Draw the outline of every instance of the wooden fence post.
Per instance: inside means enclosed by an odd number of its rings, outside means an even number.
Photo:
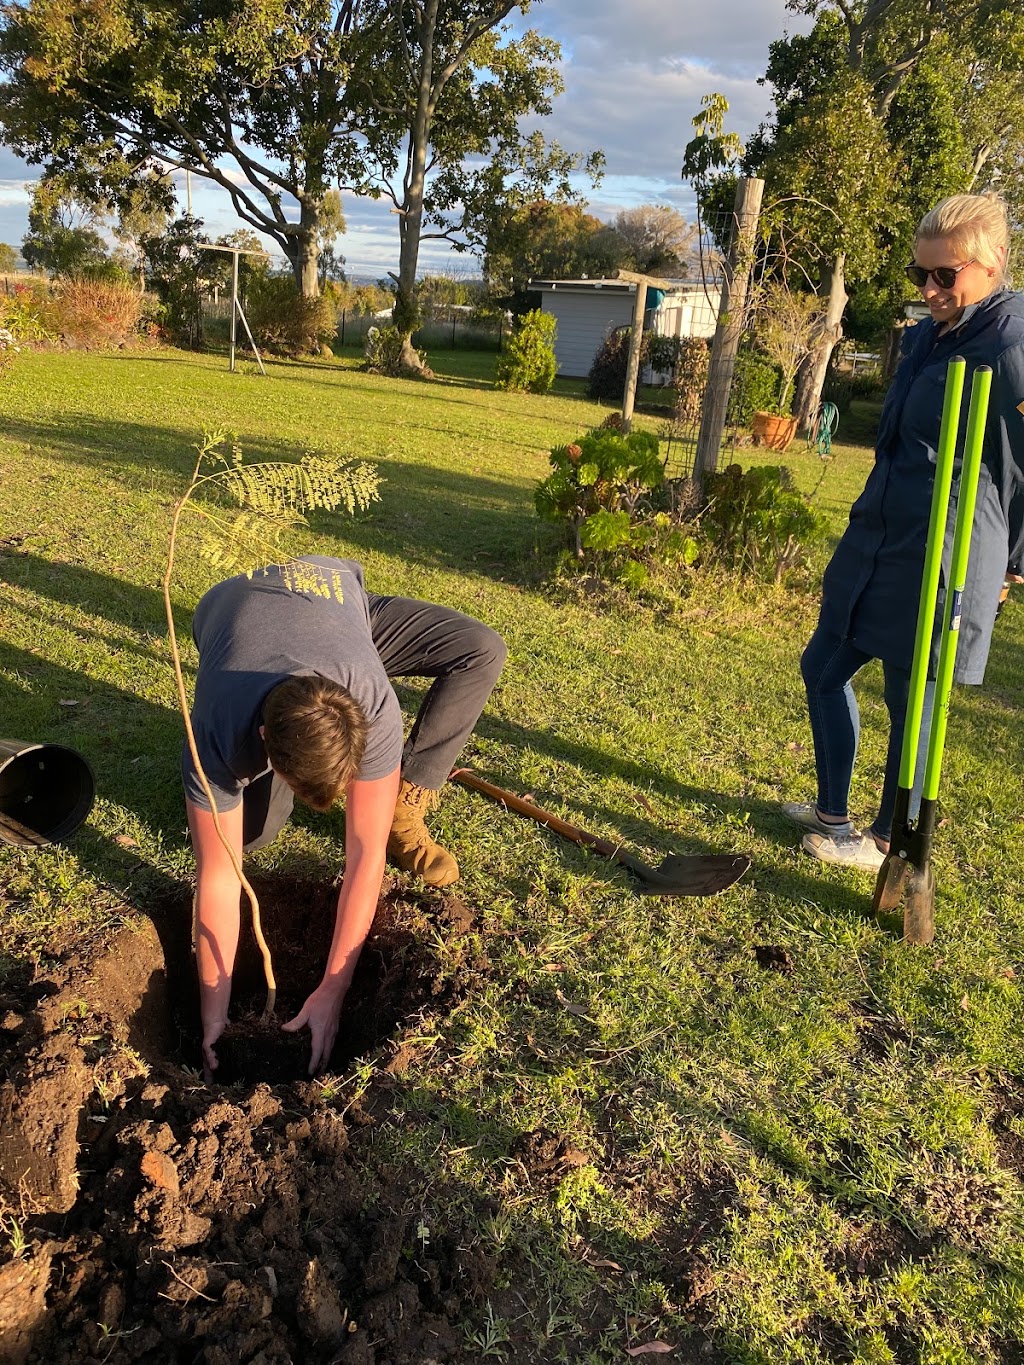
[[[737,351],[742,331],[755,237],[764,189],[764,180],[754,178],[739,178],[735,194],[733,234],[725,269],[719,313],[713,343],[692,477],[701,492],[706,474],[717,469]]]
[[[643,337],[643,326],[648,286],[667,290],[672,287],[670,283],[660,279],[628,270],[621,269],[616,272],[615,279],[636,284],[636,289],[622,408],[622,431],[628,434],[631,428],[640,364],[640,355]]]

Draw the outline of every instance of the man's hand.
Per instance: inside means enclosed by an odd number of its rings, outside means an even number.
[[[214,1078],[214,1074],[220,1064],[213,1047],[224,1032],[227,1020],[219,1019],[204,1024],[202,1047],[204,1080],[209,1084]]]
[[[297,1016],[281,1026],[285,1032],[296,1032],[304,1027],[309,1027],[311,1038],[311,1054],[309,1074],[313,1075],[329,1061],[337,1037],[339,1017],[345,993],[335,983],[327,984],[322,983],[307,999]]]

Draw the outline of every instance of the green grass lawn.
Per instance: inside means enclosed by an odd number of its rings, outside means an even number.
[[[0,845],[0,970],[106,932],[191,867],[176,765],[181,733],[159,589],[170,513],[204,428],[232,430],[249,458],[322,449],[374,460],[384,479],[381,504],[354,520],[319,514],[295,548],[360,558],[372,589],[432,598],[477,615],[505,635],[510,661],[465,756],[484,774],[656,863],[666,851],[747,851],[754,871],[719,899],[642,900],[625,873],[462,789],[449,789],[436,822],[463,866],[463,899],[480,909],[487,969],[474,991],[437,1016],[395,1102],[406,1117],[382,1127],[377,1145],[466,1202],[495,1201],[479,1232],[504,1271],[477,1324],[479,1358],[506,1359],[512,1339],[532,1343],[516,1360],[623,1360],[624,1348],[659,1338],[680,1346],[698,1325],[729,1361],[766,1365],[843,1361],[968,1365],[1024,1359],[1024,1258],[1021,1239],[1024,1114],[1022,729],[1024,606],[1011,600],[998,625],[986,686],[954,694],[937,852],[938,936],[932,949],[907,948],[872,922],[869,875],[826,868],[803,856],[777,802],[813,797],[813,763],[797,659],[814,623],[823,549],[808,573],[786,588],[690,573],[673,596],[638,604],[550,583],[558,536],[534,518],[531,493],[551,446],[573,439],[605,415],[570,381],[544,397],[495,392],[492,355],[431,354],[437,383],[391,381],[361,373],[355,355],[327,364],[270,363],[268,376],[228,372],[223,359],[162,350],[139,354],[24,354],[0,390],[0,733],[69,744],[90,759],[99,794],[90,822],[68,846],[26,853]],[[886,730],[880,674],[873,665],[859,685],[864,733],[852,799],[855,819],[870,820],[880,787]],[[304,815],[256,866],[314,865],[333,878],[341,856],[341,816]],[[838,534],[870,464],[870,448],[843,444],[843,428],[817,497]],[[542,1189],[531,1186],[514,1155],[520,1135],[544,1127],[587,1158]],[[191,607],[214,578],[186,532],[174,591],[179,632],[187,640]],[[784,458],[806,490],[819,481],[821,462],[798,445]]]

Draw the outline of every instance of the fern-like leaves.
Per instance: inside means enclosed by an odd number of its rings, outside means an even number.
[[[282,560],[286,563],[285,582],[295,591],[342,598],[340,579],[336,573],[291,558],[280,550],[284,533],[306,524],[306,514],[315,510],[345,510],[351,515],[379,500],[380,475],[374,466],[316,452],[307,454],[298,461],[265,461],[247,465],[237,444],[229,444],[223,432],[207,435],[199,449],[200,461],[190,493],[203,492],[202,500],[187,498],[187,510],[201,519],[200,554],[214,567],[227,574],[258,569]],[[233,503],[236,510],[224,506],[225,501]]]

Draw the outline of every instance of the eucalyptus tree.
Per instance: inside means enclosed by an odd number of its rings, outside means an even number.
[[[153,168],[188,170],[222,187],[243,223],[275,239],[290,262],[297,285],[308,298],[318,293],[317,251],[326,195],[337,187],[391,199],[398,219],[399,246],[395,321],[407,342],[415,320],[415,284],[420,241],[426,231],[471,246],[484,240],[482,224],[507,194],[537,197],[538,186],[564,189],[581,160],[522,132],[522,118],[546,114],[561,87],[558,45],[531,30],[513,32],[504,22],[529,0],[169,0],[157,7],[130,0],[9,0],[0,10],[0,124],[7,145],[48,172],[117,186]]]

